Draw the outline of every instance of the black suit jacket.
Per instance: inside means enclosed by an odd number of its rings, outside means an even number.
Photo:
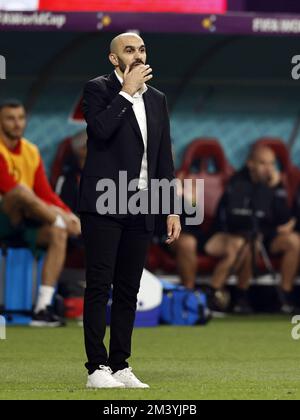
[[[87,157],[80,185],[79,212],[96,212],[96,202],[100,193],[96,191],[96,185],[99,180],[105,178],[113,179],[118,189],[119,181],[119,171],[127,171],[128,181],[139,178],[144,148],[142,136],[132,107],[132,103],[119,94],[122,87],[114,72],[108,75],[101,76],[87,82],[84,88],[83,99],[83,112],[87,123],[88,145]],[[148,89],[143,95],[147,120],[147,146],[149,191],[151,179],[161,179],[165,178],[171,181],[175,177],[171,145],[169,118],[165,94],[148,85]],[[154,226],[154,216],[150,214],[145,217],[148,230],[152,230]],[[174,212],[174,202],[171,198],[170,214]],[[114,217],[121,217],[117,213]]]

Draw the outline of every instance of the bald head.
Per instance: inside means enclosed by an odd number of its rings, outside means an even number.
[[[113,53],[118,53],[120,48],[127,44],[129,45],[132,40],[141,42],[143,45],[143,40],[140,36],[135,33],[122,33],[113,38],[110,44],[110,52]]]
[[[110,50],[109,59],[116,69],[123,74],[127,65],[132,66],[136,64],[146,64],[146,50],[143,39],[136,33],[131,33],[127,32],[118,35],[111,40],[110,46]]]
[[[249,158],[249,160],[257,160],[264,159],[264,158],[276,160],[276,156],[272,148],[269,147],[264,145],[257,145],[259,146],[254,146],[251,151]]]

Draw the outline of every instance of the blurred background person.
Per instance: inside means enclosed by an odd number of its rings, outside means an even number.
[[[297,233],[300,233],[300,188],[299,188],[296,194],[295,199],[293,205],[293,212],[295,219],[296,223],[296,227],[295,229]]]
[[[247,283],[248,288],[248,277],[251,276],[250,257],[250,251],[249,247],[245,247],[241,253],[240,251],[245,242],[244,238],[234,235],[226,235],[226,238],[216,237],[218,215],[216,215],[216,220],[210,230],[206,232],[201,225],[187,225],[186,220],[187,215],[191,213],[191,209],[197,202],[194,192],[182,191],[184,199],[184,211],[181,217],[182,232],[176,244],[169,247],[174,256],[176,261],[176,265],[181,284],[191,290],[195,289],[198,270],[198,258],[199,254],[220,258],[224,255],[224,248],[225,250],[226,258],[218,264],[212,282],[212,290],[209,289],[209,305],[211,310],[216,313],[228,309],[229,298],[223,287],[225,283],[225,280],[220,287],[216,287],[217,282],[221,273],[223,279],[229,276],[230,267],[236,262],[236,273],[238,277],[238,284],[241,286]],[[208,245],[212,243],[212,237],[216,243],[216,247],[222,248],[220,253],[212,252]],[[246,308],[249,312],[249,307]]]
[[[83,168],[86,160],[87,152],[87,145],[86,132],[80,134],[72,139],[72,151],[67,160],[63,165],[62,172],[58,178],[55,187],[55,192],[70,209],[75,213],[77,213],[79,190],[79,186]]]
[[[297,309],[292,295],[294,282],[299,266],[300,244],[299,236],[294,231],[295,221],[292,217],[287,200],[287,194],[281,182],[280,176],[276,168],[276,160],[274,152],[268,147],[260,146],[253,148],[247,162],[246,167],[233,176],[219,206],[217,225],[219,230],[207,243],[205,249],[207,254],[221,259],[213,274],[211,286],[216,298],[218,293],[225,285],[234,263],[242,267],[242,277],[239,282],[237,290],[237,297],[234,310],[239,313],[250,313],[251,309],[248,298],[248,291],[251,279],[253,275],[251,249],[248,245],[244,247],[244,262],[239,254],[252,231],[256,236],[257,240],[261,239],[267,251],[273,255],[280,255],[281,259],[280,273],[281,281],[278,291],[281,312],[291,314]],[[238,255],[240,260],[235,261]]]
[[[80,224],[79,220],[53,191],[48,183],[43,162],[37,147],[23,137],[26,124],[26,114],[23,104],[16,100],[9,100],[1,103],[0,108],[0,192],[1,196],[0,223],[0,240],[7,241],[14,239],[20,239],[36,254],[41,250],[46,250],[45,262],[43,266],[42,283],[40,287],[31,325],[36,326],[62,326],[64,321],[53,312],[52,303],[59,276],[64,264],[66,251],[67,236],[76,236],[80,234]]]

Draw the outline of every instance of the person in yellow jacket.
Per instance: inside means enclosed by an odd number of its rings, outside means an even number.
[[[69,236],[78,236],[81,230],[79,220],[53,191],[47,179],[42,159],[37,146],[31,143],[23,137],[26,124],[26,113],[24,107],[20,102],[14,100],[0,103],[0,242],[16,237],[20,239],[35,253],[42,248],[46,250],[45,262],[43,267],[42,282],[33,315],[32,326],[62,326],[64,321],[55,315],[51,307],[56,285],[65,260],[67,240]]]

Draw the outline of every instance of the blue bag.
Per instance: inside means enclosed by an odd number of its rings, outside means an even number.
[[[175,325],[205,325],[211,318],[210,310],[207,305],[207,299],[205,294],[200,291],[194,291],[187,289],[183,286],[174,285],[164,281],[162,281],[163,287],[163,299],[161,307],[160,322],[164,324]]]

